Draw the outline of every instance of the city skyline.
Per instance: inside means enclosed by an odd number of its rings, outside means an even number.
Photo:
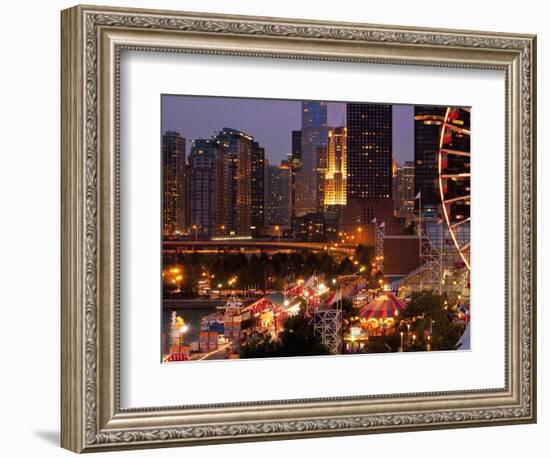
[[[162,99],[184,101],[170,119],[186,125],[163,124],[162,142],[163,184],[162,218],[163,248],[162,276],[163,292],[162,360],[166,362],[229,359],[449,350],[469,347],[470,245],[470,111],[469,107],[420,106],[396,108],[386,103],[261,100],[170,96]]]
[[[250,135],[265,148],[266,156],[270,164],[280,164],[292,151],[292,132],[301,130],[302,122],[301,100],[266,99],[177,95],[163,95],[161,106],[161,131],[177,131],[189,144],[185,154],[189,154],[191,142],[196,139],[211,138],[215,132],[225,127],[237,129]],[[414,107],[410,105],[392,105],[392,123],[394,127],[392,137],[392,153],[399,165],[414,159]],[[346,126],[346,105],[352,102],[327,101],[327,127]]]

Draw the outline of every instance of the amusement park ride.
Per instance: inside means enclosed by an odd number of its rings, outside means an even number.
[[[424,217],[421,191],[417,197],[420,201],[418,206],[419,210],[416,219],[416,231],[419,241],[419,267],[397,282],[399,287],[405,287],[414,290],[430,289],[440,293],[453,291],[460,292],[469,287],[470,257],[470,108],[448,107],[441,125],[438,153],[435,158],[437,171],[437,193],[439,201],[440,214],[436,217]],[[375,255],[383,260],[385,231],[383,225],[375,225]]]
[[[438,159],[438,184],[444,218],[453,242],[466,268],[470,271],[470,108],[455,108],[447,107],[445,118],[441,131],[440,144]]]

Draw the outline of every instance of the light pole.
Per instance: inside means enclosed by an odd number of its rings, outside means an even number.
[[[188,325],[184,324],[179,330],[180,335],[179,336],[179,351],[180,355],[182,351],[182,346],[184,334],[188,331],[189,327]]]
[[[401,330],[400,335],[400,339],[401,343],[400,348],[400,352],[403,352],[403,336],[404,334]]]
[[[180,293],[183,280],[183,273],[182,269],[178,266],[174,266],[172,267],[168,267],[163,270],[162,275],[164,283],[171,285],[174,293]]]
[[[192,227],[195,232],[195,241],[197,241],[198,237],[197,232],[198,228],[197,225],[193,225]]]
[[[275,229],[277,233],[278,241],[280,244],[280,236],[281,238],[280,230],[280,226],[276,225],[278,226],[275,226]]]

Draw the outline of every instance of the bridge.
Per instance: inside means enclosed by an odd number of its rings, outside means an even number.
[[[268,241],[251,239],[249,240],[195,240],[175,241],[167,240],[163,241],[163,252],[170,252],[195,251],[203,250],[230,251],[249,249],[260,251],[267,250],[287,250],[310,251],[327,251],[333,254],[348,256],[354,254],[356,245],[351,244],[308,242],[300,242],[289,240],[272,240]]]

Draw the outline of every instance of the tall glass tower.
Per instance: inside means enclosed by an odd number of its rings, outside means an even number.
[[[384,105],[360,103],[348,103],[347,108],[347,170],[348,174],[347,193],[348,199],[360,198],[392,198],[392,105]]]
[[[318,171],[318,164],[322,163],[323,159],[318,156],[326,154],[327,138],[327,102],[322,102],[304,101],[302,105],[301,156],[301,168],[297,175],[296,186],[295,215],[300,216],[318,211],[319,209],[319,202],[322,202],[322,196],[318,196],[320,189],[318,185],[319,176]]]
[[[432,217],[437,215],[440,202],[436,184],[438,176],[437,160],[439,151],[441,130],[445,117],[446,107],[426,106],[415,106],[414,111],[415,118],[414,125],[414,152],[415,160],[414,181],[415,195],[421,192],[422,214],[427,217]]]
[[[185,140],[178,132],[172,131],[166,131],[162,137],[162,166],[163,196],[162,200],[163,208],[163,231],[164,235],[170,235],[182,232],[186,229],[188,222],[187,218],[188,208],[187,181]]]

